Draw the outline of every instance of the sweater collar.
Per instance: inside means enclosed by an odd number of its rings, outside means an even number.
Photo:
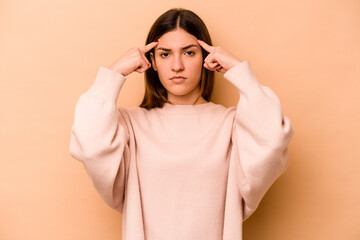
[[[193,105],[187,105],[175,104],[165,103],[163,107],[160,109],[159,110],[164,112],[171,113],[178,113],[185,114],[190,113],[188,114],[195,113],[199,113],[206,112],[212,110],[215,105],[217,105],[212,102],[207,102],[205,103]]]

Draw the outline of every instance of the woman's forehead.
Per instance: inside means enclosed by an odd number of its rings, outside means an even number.
[[[159,43],[156,48],[164,47],[165,48],[181,49],[191,44],[198,45],[197,38],[191,34],[182,29],[177,29],[172,31],[171,31],[164,34],[158,39]]]

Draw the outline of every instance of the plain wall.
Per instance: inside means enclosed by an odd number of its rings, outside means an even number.
[[[360,0],[280,0],[184,1],[165,0],[146,1],[42,0],[35,1],[15,0],[0,0],[0,148],[1,152],[0,169],[0,239],[9,240],[76,239],[121,239],[121,214],[110,208],[103,202],[92,186],[81,163],[70,156],[69,151],[70,134],[76,101],[93,83],[99,66],[107,67],[129,48],[143,45],[150,26],[160,14],[173,7],[189,8],[198,14],[207,24],[215,45],[223,47],[241,60],[248,60],[260,82],[272,88],[280,98],[284,112],[291,120],[296,132],[289,146],[291,162],[288,169],[269,190],[257,210],[244,224],[244,240],[288,240],[319,239],[336,240],[341,239],[360,240],[360,149],[359,145],[360,121]],[[119,96],[119,106],[125,107],[139,104],[143,94],[143,75],[134,72],[128,78]],[[216,72],[216,87],[213,101],[228,106],[236,105],[239,96],[237,92],[220,74]]]

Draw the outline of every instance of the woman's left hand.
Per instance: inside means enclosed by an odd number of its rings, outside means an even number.
[[[205,58],[204,63],[204,67],[210,70],[224,73],[228,70],[241,62],[241,61],[237,59],[233,56],[220,47],[214,47],[209,45],[203,41],[201,40],[197,40],[200,46],[205,49],[209,53],[207,57]]]

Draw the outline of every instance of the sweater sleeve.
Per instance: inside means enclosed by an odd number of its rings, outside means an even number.
[[[70,146],[69,150],[72,157],[82,162],[93,185],[100,195],[109,206],[120,212],[122,212],[124,194],[126,169],[124,159],[129,156],[129,148],[128,146],[129,134],[125,119],[127,115],[117,108],[116,103],[119,92],[125,80],[124,76],[104,67],[100,67],[93,85],[84,93],[79,98],[76,104],[75,110],[74,121],[71,131]]]
[[[261,85],[253,73],[248,61],[244,61],[230,69],[224,74],[224,78],[230,81],[240,91],[240,98],[237,104],[232,134],[233,150],[237,160],[238,172],[238,183],[243,205],[243,220],[247,219],[256,209],[266,192],[275,181],[287,168],[289,161],[289,154],[287,146],[294,134],[294,130],[288,117],[283,115],[280,101],[276,94],[268,87]]]

